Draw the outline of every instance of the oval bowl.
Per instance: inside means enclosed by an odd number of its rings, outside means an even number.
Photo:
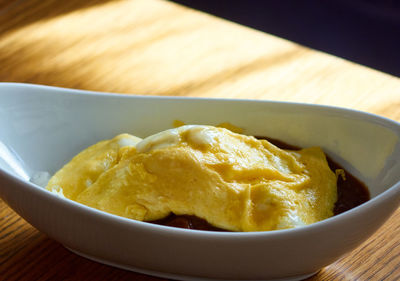
[[[311,275],[353,249],[373,234],[398,207],[400,199],[400,123],[371,114],[348,109],[317,105],[269,101],[137,96],[100,93],[26,84],[0,83],[0,197],[23,218],[39,230],[78,254],[100,262],[126,269],[167,278],[199,280],[209,279],[262,280],[297,280]],[[174,120],[181,120],[188,124],[215,124],[229,122],[244,129],[245,134],[272,137],[300,147],[321,146],[331,157],[368,186],[372,200],[347,212],[311,225],[293,229],[263,232],[238,233],[197,231],[173,228],[135,221],[102,212],[66,199],[60,198],[40,187],[29,182],[29,178],[37,171],[55,172],[73,156],[86,147],[100,140],[110,138],[117,134],[124,132],[143,137],[171,127]]]

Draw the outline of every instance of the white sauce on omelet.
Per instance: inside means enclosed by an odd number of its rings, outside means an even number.
[[[172,146],[178,145],[181,141],[181,133],[187,130],[189,138],[191,142],[200,146],[211,146],[215,141],[214,139],[215,135],[212,130],[209,130],[208,126],[194,125],[186,125],[177,128],[166,130],[150,136],[146,138],[139,142],[136,146],[137,152],[142,153],[149,152],[156,149],[160,149]]]

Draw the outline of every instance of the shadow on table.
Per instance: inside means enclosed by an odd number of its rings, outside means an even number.
[[[309,47],[323,51],[400,77],[400,54],[398,50],[400,45],[400,1],[384,0],[343,0],[329,1],[307,0],[302,1],[282,0],[259,1],[201,0],[172,0],[176,2],[197,9],[282,37]]]

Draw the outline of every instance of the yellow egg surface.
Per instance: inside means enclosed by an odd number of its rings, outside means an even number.
[[[336,175],[329,169],[325,155],[321,149],[316,147],[293,151],[282,150],[267,141],[235,133],[223,128],[195,125],[186,125],[181,127],[164,131],[141,140],[125,133],[112,139],[98,143],[81,152],[52,177],[48,184],[47,189],[86,205],[117,215],[141,221],[151,221],[161,219],[172,213],[179,215],[194,215],[205,220],[217,227],[233,231],[263,231],[290,228],[310,224],[331,217],[337,197]]]

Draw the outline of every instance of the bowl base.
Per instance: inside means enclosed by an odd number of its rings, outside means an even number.
[[[74,253],[87,259],[107,265],[118,268],[139,273],[153,276],[157,277],[177,280],[181,280],[198,281],[203,280],[212,281],[233,280],[233,279],[218,279],[199,277],[184,275],[175,274],[150,270],[146,269],[138,268],[133,266],[111,262],[107,260],[85,254],[77,250],[68,247],[64,245],[65,248]],[[312,276],[319,272],[318,271],[308,274],[274,279],[257,279],[259,280],[251,279],[239,279],[245,281],[248,280],[256,281],[260,280],[271,281],[292,281],[303,280]],[[234,280],[238,280],[238,279],[234,279]]]

